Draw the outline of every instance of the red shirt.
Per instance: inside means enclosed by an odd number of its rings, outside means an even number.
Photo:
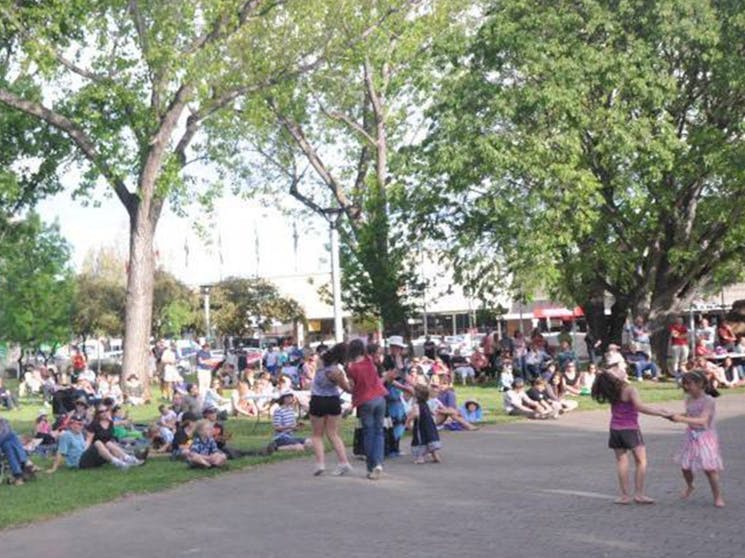
[[[347,376],[354,382],[352,393],[352,403],[355,407],[381,396],[385,396],[387,392],[379,375],[376,367],[371,357],[365,356],[359,361],[349,364],[347,372]]]
[[[669,327],[671,332],[677,332],[678,336],[671,336],[671,344],[678,346],[687,345],[689,341],[688,338],[688,331],[685,325],[677,325],[675,324]]]

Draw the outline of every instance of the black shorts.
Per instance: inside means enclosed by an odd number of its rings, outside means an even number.
[[[339,396],[322,396],[312,395],[310,399],[309,410],[309,415],[319,417],[330,416],[337,416],[341,415],[341,400]]]
[[[639,446],[643,446],[644,444],[643,438],[640,430],[636,429],[630,430],[615,430],[611,429],[610,432],[608,446],[611,449],[615,449],[632,450]]]
[[[106,464],[107,462],[97,451],[92,443],[91,446],[81,455],[78,467],[81,469],[88,469],[100,467]]]

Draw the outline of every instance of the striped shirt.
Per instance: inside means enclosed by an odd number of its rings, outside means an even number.
[[[272,423],[275,430],[278,434],[280,429],[285,429],[292,426],[292,430],[282,430],[288,434],[293,432],[297,424],[294,409],[290,407],[283,406],[276,409],[273,415]]]

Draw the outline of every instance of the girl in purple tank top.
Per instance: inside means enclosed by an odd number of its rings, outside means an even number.
[[[644,405],[636,389],[625,380],[609,371],[605,371],[598,374],[591,391],[592,398],[601,403],[611,403],[610,435],[608,445],[615,453],[620,493],[620,497],[614,501],[618,504],[629,504],[633,501],[639,504],[653,504],[654,500],[645,495],[644,489],[647,461],[646,451],[638,420],[639,413],[659,416],[668,418],[673,414],[661,408]],[[629,475],[629,451],[633,456],[636,468],[633,496],[630,490]]]

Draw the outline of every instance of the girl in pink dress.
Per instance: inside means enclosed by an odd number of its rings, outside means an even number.
[[[709,480],[716,507],[724,507],[725,503],[722,497],[719,472],[724,468],[720,452],[717,432],[714,427],[715,407],[714,397],[719,394],[709,387],[704,373],[697,371],[685,373],[682,380],[682,386],[688,395],[686,402],[686,410],[684,414],[677,414],[670,417],[673,422],[686,423],[688,427],[680,450],[675,457],[676,462],[680,464],[686,486],[681,496],[685,499],[691,495],[694,489],[694,471],[704,471]]]

